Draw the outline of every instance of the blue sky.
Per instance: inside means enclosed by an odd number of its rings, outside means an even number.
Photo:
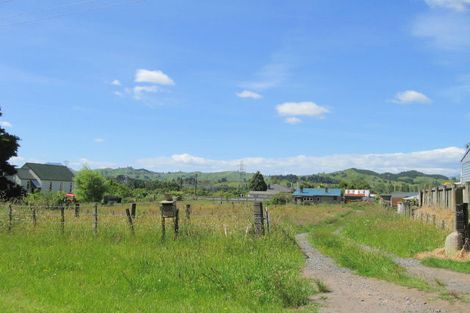
[[[92,0],[48,1],[9,0],[0,2],[0,104],[4,114],[0,123],[22,139],[19,156],[11,161],[19,165],[25,161],[64,162],[77,169],[86,164],[91,167],[135,166],[162,171],[187,170],[236,170],[242,159],[248,171],[262,170],[267,173],[308,173],[339,170],[352,166],[380,171],[419,170],[450,175],[458,174],[458,162],[469,139],[470,105],[470,0],[339,1],[335,0],[261,1],[158,1]]]

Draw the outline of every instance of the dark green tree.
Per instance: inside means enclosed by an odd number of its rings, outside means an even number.
[[[16,170],[14,166],[9,163],[10,158],[17,156],[17,151],[19,147],[19,139],[17,136],[10,134],[2,127],[0,127],[0,199],[8,200],[9,199],[21,196],[24,194],[24,190],[19,186],[6,178],[15,174],[16,174]],[[0,110],[0,118],[2,115],[1,108]]]
[[[258,171],[257,171],[250,180],[249,183],[250,190],[255,191],[266,191],[268,187],[266,183],[262,174]]]

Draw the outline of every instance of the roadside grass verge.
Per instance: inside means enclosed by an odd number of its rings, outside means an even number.
[[[462,262],[450,260],[434,258],[426,258],[421,261],[422,264],[431,267],[441,268],[448,269],[458,272],[469,274],[470,274],[470,262]]]
[[[395,254],[401,257],[414,257],[418,252],[431,251],[443,245],[445,240],[446,232],[431,225],[424,224],[406,217],[399,216],[394,212],[378,207],[369,207],[360,214],[356,214],[345,220],[341,234],[353,240],[369,246],[377,248],[383,251]]]
[[[220,231],[214,232],[192,224],[187,234],[184,227],[178,240],[168,239],[162,243],[154,225],[140,225],[133,237],[121,227],[110,224],[100,228],[95,238],[89,226],[68,225],[62,236],[56,227],[48,227],[44,221],[37,229],[21,229],[19,224],[12,233],[0,232],[0,312],[18,313],[112,312],[291,312],[315,311],[315,306],[302,306],[308,304],[308,298],[315,290],[309,281],[300,276],[305,259],[290,237],[289,230],[274,229],[268,236],[258,238],[235,232],[226,236]]]

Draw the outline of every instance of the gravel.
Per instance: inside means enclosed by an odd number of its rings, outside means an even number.
[[[307,234],[296,235],[296,241],[307,258],[304,273],[308,278],[321,280],[332,292],[315,296],[312,300],[322,305],[319,312],[340,313],[360,312],[365,313],[385,313],[408,312],[424,313],[441,312],[457,313],[470,312],[470,304],[457,301],[452,303],[439,299],[437,294],[420,291],[372,278],[367,278],[356,275],[348,269],[338,267],[331,258],[323,255],[309,243]],[[408,260],[410,266],[415,263]]]

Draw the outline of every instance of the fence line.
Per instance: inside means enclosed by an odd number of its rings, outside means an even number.
[[[470,203],[470,183],[468,182],[464,184],[456,184],[448,185],[425,189],[420,191],[419,199],[420,207],[426,207],[447,210],[454,211],[457,204],[466,203]]]
[[[157,230],[160,224],[161,214],[158,204],[152,203],[155,207],[147,207],[139,213],[134,203],[131,207],[132,213],[131,222],[129,222],[129,205],[121,205],[120,207],[91,205],[82,206],[78,215],[75,206],[55,206],[58,210],[47,206],[39,205],[9,205],[5,207],[0,206],[0,231],[5,230],[10,232],[17,228],[21,229],[25,227],[39,228],[59,226],[58,230],[63,234],[69,227],[82,226],[81,230],[88,228],[94,235],[98,234],[100,229],[106,229],[110,227],[128,228],[132,234],[141,227],[147,227],[151,225]],[[196,210],[194,205],[190,211],[190,217],[186,215],[182,220],[184,227],[194,227],[216,232],[221,228],[226,236],[229,232],[246,233],[247,224],[250,228],[252,223],[250,214],[251,210],[244,206],[222,208],[218,207],[203,212]]]

